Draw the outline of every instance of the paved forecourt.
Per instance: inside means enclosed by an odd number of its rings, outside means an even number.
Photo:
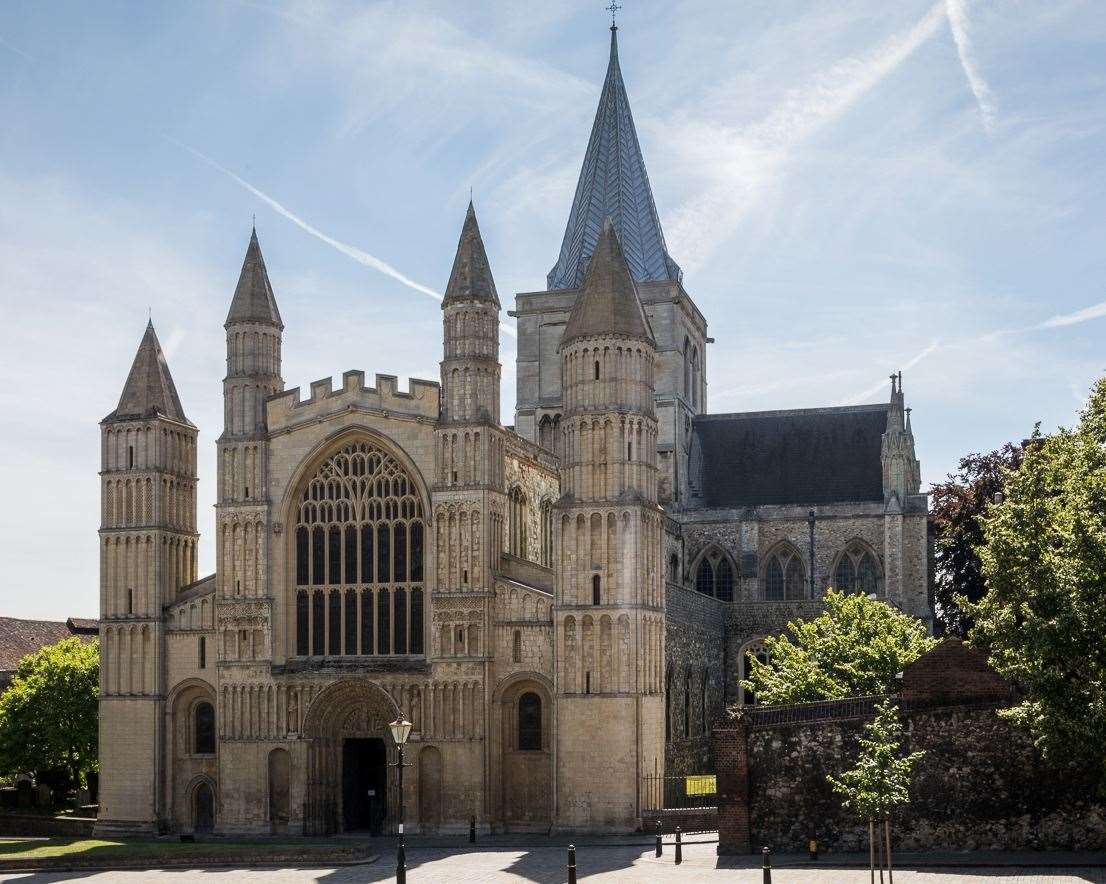
[[[762,884],[762,872],[756,857],[718,858],[713,844],[688,844],[684,851],[684,863],[678,867],[673,864],[672,845],[666,843],[664,857],[656,860],[652,850],[637,846],[581,846],[577,858],[579,880],[600,884],[620,882],[726,882],[730,884]],[[544,847],[509,847],[459,851],[455,848],[415,847],[408,852],[408,881],[412,884],[563,884],[566,880],[566,853],[562,848]],[[237,884],[307,884],[311,882],[342,884],[394,881],[394,856],[385,849],[375,863],[333,868],[239,869],[90,872],[0,873],[0,881],[42,884],[79,879],[83,882],[132,884],[163,881],[168,884],[210,884],[215,881]],[[980,884],[993,881],[1023,884],[1106,884],[1106,867],[1054,868],[1020,866],[896,869],[894,878],[901,884]],[[843,869],[783,860],[773,872],[773,884],[868,884],[868,869]],[[1009,861],[1048,862],[1044,855],[1023,860],[1021,854]],[[995,862],[1008,861],[999,855]]]

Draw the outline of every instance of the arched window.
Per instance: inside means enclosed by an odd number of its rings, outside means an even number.
[[[546,498],[541,505],[541,531],[542,537],[541,564],[547,567],[552,567],[553,561],[553,534],[552,501]]]
[[[526,558],[526,531],[525,520],[526,498],[520,487],[514,486],[508,494],[508,519],[509,553],[520,558]]]
[[[597,574],[592,576],[592,605],[601,605],[601,576]]]
[[[734,571],[727,556],[719,548],[715,547],[707,550],[702,556],[696,569],[696,590],[704,594],[712,596],[726,602],[733,602],[734,578]]]
[[[518,733],[517,748],[521,751],[542,751],[542,706],[540,697],[531,691],[521,695],[518,702]]]
[[[295,557],[296,655],[423,654],[424,594],[424,511],[414,479],[393,455],[369,441],[352,442],[332,454],[306,483],[300,496],[292,551]]]
[[[700,381],[700,374],[698,350],[693,346],[691,356],[691,376],[692,382],[691,397],[691,403],[694,410],[698,411],[700,404],[700,397],[699,393]]]
[[[599,361],[594,361],[594,380],[600,380],[600,365]]]
[[[798,552],[789,546],[782,546],[769,555],[764,578],[764,598],[769,601],[798,600],[806,598],[805,566]]]
[[[744,645],[740,653],[740,678],[742,682],[748,679],[751,673],[751,660],[755,659],[762,663],[767,663],[770,656],[764,643],[758,638]],[[745,705],[752,705],[756,703],[754,692],[742,686],[741,691],[741,703]]]
[[[668,580],[672,583],[679,583],[679,559],[677,554],[673,553],[669,559],[669,569]]]
[[[883,588],[881,571],[875,557],[861,542],[854,541],[847,545],[845,549],[840,555],[834,570],[834,587],[840,591],[851,593],[861,593],[865,595],[881,595]]]
[[[205,701],[197,704],[194,708],[194,754],[214,754],[216,750],[215,711],[211,703]]]
[[[693,387],[691,361],[691,347],[689,339],[685,337],[683,348],[683,356],[684,378],[683,391],[686,398],[690,401]]]
[[[206,636],[200,636],[198,643],[198,665],[201,669],[206,668]]]
[[[513,631],[512,646],[512,662],[516,663],[520,663],[522,658],[521,643],[521,631],[517,629]]]

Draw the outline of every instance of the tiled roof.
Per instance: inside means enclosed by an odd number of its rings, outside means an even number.
[[[21,659],[45,646],[54,644],[63,639],[76,636],[86,640],[92,640],[98,632],[98,621],[82,618],[71,618],[67,621],[32,620],[0,617],[0,672],[10,672],[16,670]]]
[[[557,263],[547,276],[549,289],[577,288],[584,279],[588,258],[594,253],[606,217],[613,220],[634,281],[679,280],[682,272],[668,254],[647,174],[618,60],[616,30],[612,28],[609,65]]]
[[[832,408],[697,416],[693,422],[690,476],[697,504],[711,509],[776,504],[809,505],[836,502],[884,501],[880,442],[887,425],[888,404],[878,404]]]
[[[577,338],[612,335],[654,343],[654,338],[611,220],[606,219],[585,279],[582,292],[576,300],[566,325],[561,341],[562,346]]]
[[[186,418],[163,352],[151,320],[146,328],[116,409],[103,420],[107,423],[126,420],[150,418],[160,415],[183,423],[190,423]]]

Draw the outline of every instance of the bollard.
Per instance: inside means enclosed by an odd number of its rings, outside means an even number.
[[[809,840],[808,847],[809,859],[812,861],[818,861],[818,843],[816,839],[812,838]]]
[[[576,855],[576,851],[574,845],[569,845],[568,850],[568,884],[577,884]]]
[[[476,839],[476,821],[474,815],[470,817],[469,843],[475,843]]]
[[[765,845],[762,849],[763,863],[762,867],[763,871],[763,884],[772,884],[771,849]]]
[[[678,865],[682,863],[682,836],[681,829],[678,825],[675,830],[675,864]]]
[[[661,857],[663,853],[662,840],[662,836],[658,828],[655,839],[655,857]]]

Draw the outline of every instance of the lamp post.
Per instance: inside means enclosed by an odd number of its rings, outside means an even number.
[[[404,758],[404,747],[412,728],[412,723],[401,717],[388,725],[398,751],[398,760],[396,765],[398,769],[399,810],[396,879],[397,884],[406,884],[405,850],[404,837],[404,803],[403,780]]]
[[[815,593],[815,533],[816,517],[815,512],[812,508],[808,514],[810,571],[809,574],[809,596],[812,601],[816,598]]]

